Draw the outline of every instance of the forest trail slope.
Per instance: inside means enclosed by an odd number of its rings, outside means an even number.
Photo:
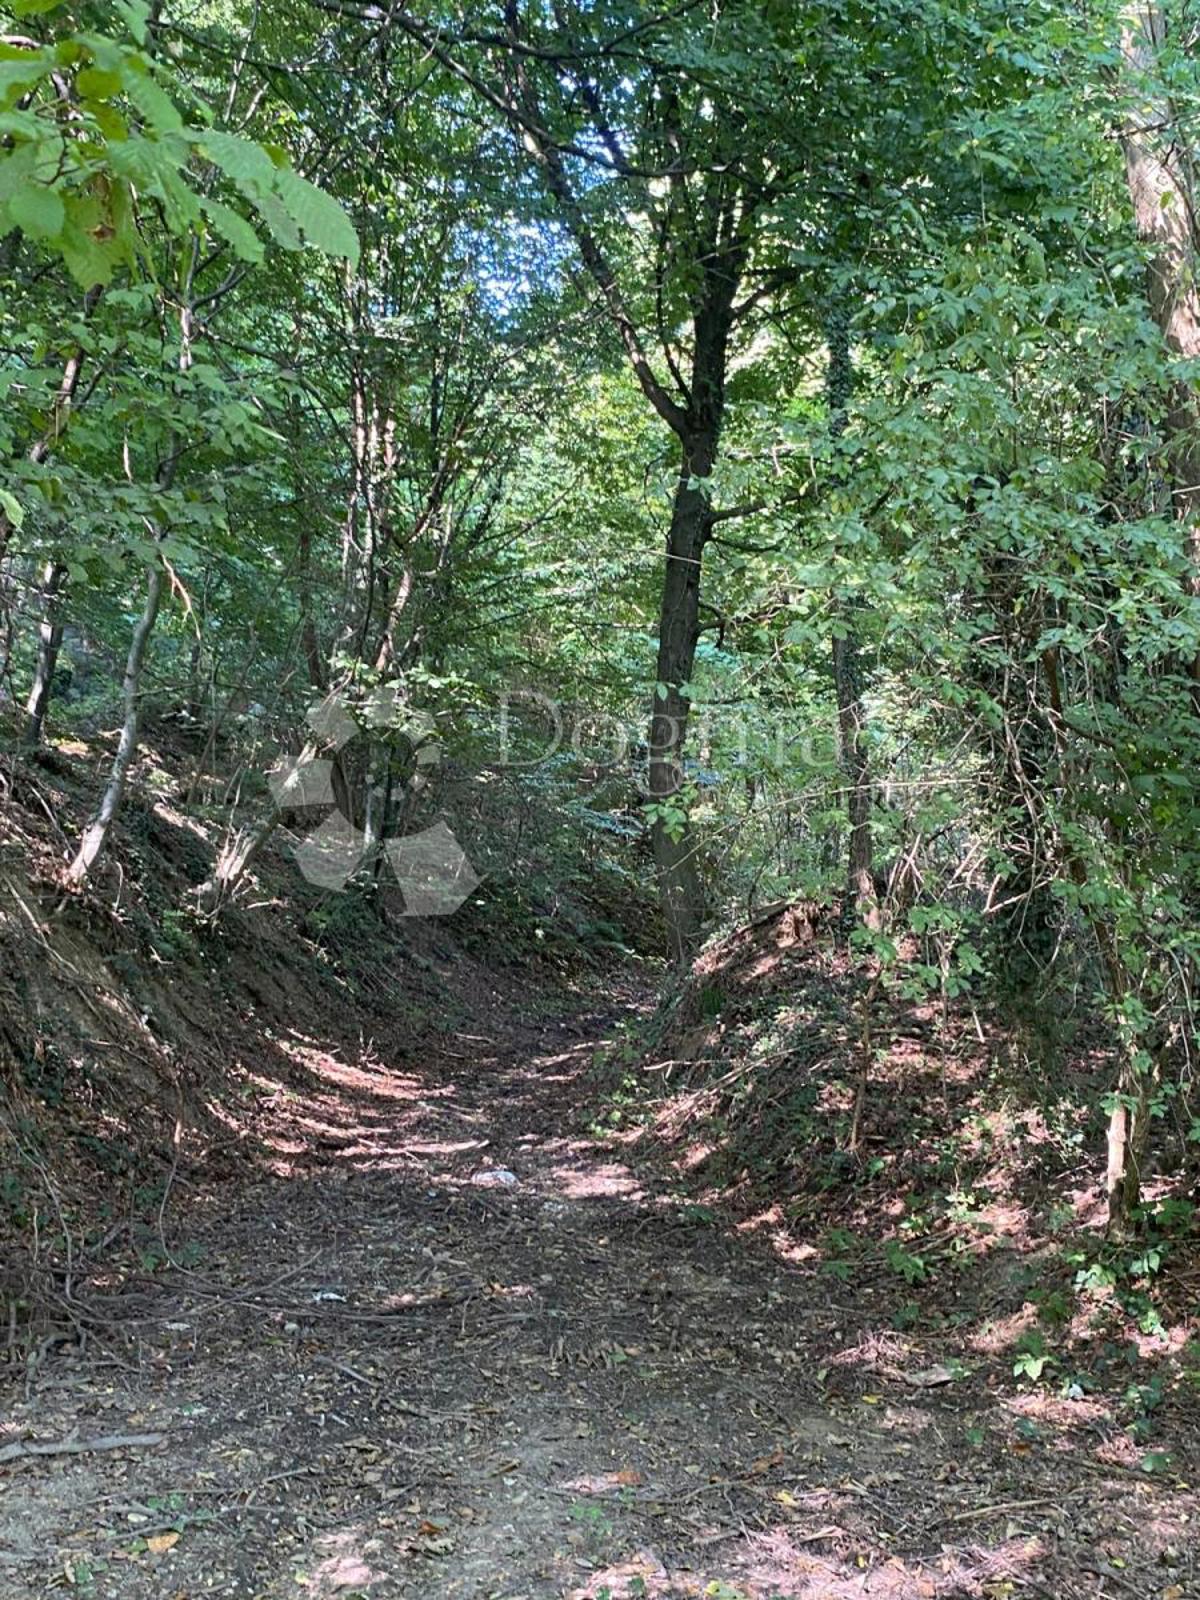
[[[144,1313],[135,1355],[120,1341],[51,1357],[6,1412],[0,1443],[161,1434],[160,1442],[0,1464],[0,1593],[13,1599],[62,1591],[132,1600],[418,1597],[422,1600],[543,1600],[666,1595],[838,1600],[842,1597],[1186,1595],[1197,1502],[1187,1483],[1146,1479],[1103,1459],[1088,1431],[1029,1430],[988,1390],[939,1379],[939,1349],[896,1334],[849,1291],[673,1200],[656,1179],[623,1166],[619,1149],[583,1134],[582,1081],[606,1018],[536,1025],[514,1038],[457,1037],[461,1055],[425,1075],[313,1053],[311,1093],[282,1092],[262,1107],[274,1171],[207,1189],[180,1175],[168,1212],[171,1261],[139,1286]]]

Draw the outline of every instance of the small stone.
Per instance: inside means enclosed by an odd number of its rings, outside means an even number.
[[[474,1174],[470,1180],[472,1185],[478,1187],[503,1187],[510,1188],[518,1185],[520,1181],[514,1172],[506,1168],[493,1168],[483,1170]]]

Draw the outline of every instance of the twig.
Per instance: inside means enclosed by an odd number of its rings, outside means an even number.
[[[942,1519],[944,1523],[972,1520],[990,1515],[1032,1508],[1049,1504],[1061,1503],[1062,1495],[1057,1496],[1045,1496],[1022,1500],[1003,1502],[970,1508],[953,1513]]]
[[[153,1446],[163,1442],[166,1435],[159,1433],[103,1436],[88,1440],[69,1440],[26,1443],[16,1442],[0,1448],[0,1464],[29,1457],[95,1453]]]
[[[327,1366],[363,1385],[369,1387],[374,1387],[378,1381],[363,1374],[351,1365],[323,1355],[317,1355],[312,1358],[322,1365]]]

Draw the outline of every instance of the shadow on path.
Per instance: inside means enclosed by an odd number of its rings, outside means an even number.
[[[247,1086],[265,1155],[258,1176],[214,1186],[182,1181],[172,1200],[171,1265],[155,1275],[137,1362],[96,1349],[54,1360],[4,1416],[11,1438],[161,1432],[158,1446],[21,1461],[0,1468],[0,1592],[14,1599],[62,1590],[127,1600],[409,1596],[427,1600],[588,1600],[707,1595],[732,1600],[950,1596],[1185,1596],[1198,1507],[1188,1486],[1148,1480],[1104,1460],[1084,1420],[1029,1446],[1008,1403],[981,1384],[923,1384],[929,1351],[881,1326],[844,1286],[777,1258],[733,1229],[697,1221],[653,1180],[624,1166],[619,1147],[584,1136],[581,1081],[604,1029],[604,1018],[513,1041],[463,1035],[437,1067],[400,1069],[299,1036],[273,1040]],[[831,1384],[849,1365],[859,1382]]]

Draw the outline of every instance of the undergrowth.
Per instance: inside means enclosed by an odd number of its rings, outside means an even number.
[[[588,1130],[671,1166],[682,1221],[700,1222],[731,1214],[834,1285],[887,1292],[887,1319],[898,1333],[921,1328],[955,1338],[994,1323],[1014,1381],[1065,1396],[1120,1391],[1132,1438],[1150,1437],[1161,1394],[1190,1395],[1200,1380],[1185,1329],[1194,1305],[1195,1207],[1183,1184],[1147,1184],[1133,1244],[1109,1244],[1102,1231],[1102,1123],[1092,1090],[1103,1060],[1085,1032],[1061,1022],[1032,1041],[1022,1020],[978,1012],[968,1000],[881,992],[868,965],[820,918],[802,939],[785,915],[715,938],[649,1019],[628,1021],[592,1063],[595,1109]],[[1148,1378],[1145,1369],[1170,1355],[1170,1370]]]

